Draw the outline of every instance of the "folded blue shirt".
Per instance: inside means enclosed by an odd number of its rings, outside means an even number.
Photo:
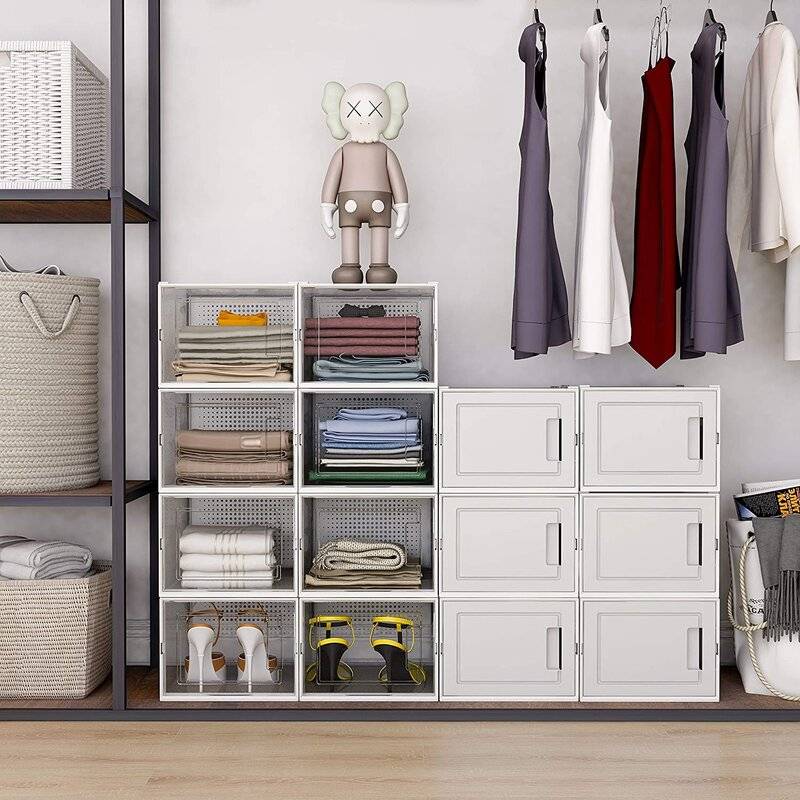
[[[336,420],[367,421],[396,421],[408,418],[408,412],[402,409],[387,408],[375,407],[376,408],[356,409],[339,409],[335,418]]]
[[[319,427],[321,432],[335,436],[348,435],[372,437],[381,436],[385,438],[404,437],[410,434],[419,435],[419,419],[415,417],[409,418],[369,419],[358,419],[342,418],[320,422]]]

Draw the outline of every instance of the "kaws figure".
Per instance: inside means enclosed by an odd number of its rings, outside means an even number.
[[[342,264],[334,270],[332,277],[335,283],[361,283],[363,279],[360,263],[359,239],[360,229],[364,223],[369,224],[371,239],[371,256],[366,278],[367,283],[396,283],[398,274],[389,264],[389,231],[392,225],[392,209],[396,212],[395,238],[402,236],[409,223],[408,191],[400,164],[395,154],[379,139],[393,140],[399,135],[408,105],[405,87],[401,82],[391,83],[385,90],[374,84],[357,84],[346,90],[340,83],[330,82],[325,87],[322,105],[331,134],[339,140],[351,137],[333,156],[322,188],[322,219],[324,229],[330,238],[335,238],[333,214],[338,209],[342,240]]]

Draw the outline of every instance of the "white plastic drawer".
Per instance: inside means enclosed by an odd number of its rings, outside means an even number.
[[[584,592],[637,593],[716,593],[718,556],[717,542],[718,528],[717,500],[715,496],[701,495],[583,495],[582,500],[582,587]]]
[[[611,490],[622,488],[629,490],[717,490],[719,482],[718,453],[718,389],[674,389],[585,389],[582,393],[583,424],[582,447],[582,488],[589,490]]]
[[[441,499],[441,563],[443,592],[549,592],[570,593],[576,591],[576,498],[568,496],[468,496],[450,495]]]
[[[587,600],[582,603],[581,620],[582,634],[581,699],[661,701],[702,700],[718,700],[718,602],[714,600],[685,600],[665,599],[648,601],[630,600]]]
[[[570,390],[443,390],[442,395],[442,484],[442,489],[559,489],[570,490],[576,488],[576,391]]]
[[[576,673],[575,638],[577,619],[577,601],[471,601],[441,600],[442,626],[442,698],[548,699],[570,699],[576,697]]]

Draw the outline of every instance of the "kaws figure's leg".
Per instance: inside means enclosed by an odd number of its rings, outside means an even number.
[[[367,283],[397,283],[397,272],[388,264],[389,246],[389,227],[376,227],[370,228],[371,238],[371,255],[370,264],[366,277]]]
[[[333,283],[363,283],[363,276],[360,265],[359,238],[359,227],[342,227],[341,231],[342,243],[342,264],[334,270],[332,277]]]

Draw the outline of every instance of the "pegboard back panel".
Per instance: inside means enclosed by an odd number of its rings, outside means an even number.
[[[425,498],[388,498],[317,498],[305,501],[313,505],[312,516],[312,540],[313,552],[317,553],[326,543],[338,539],[351,539],[367,542],[389,542],[404,546],[410,563],[419,563],[429,567],[431,558],[430,549],[433,501]]]
[[[270,395],[237,395],[225,396],[200,394],[189,397],[175,409],[178,416],[177,429],[228,430],[255,431],[294,431],[294,395],[290,393],[277,393]]]
[[[294,297],[270,298],[255,296],[232,296],[225,297],[191,296],[185,301],[185,307],[179,316],[187,320],[187,325],[210,326],[217,326],[217,318],[220,311],[226,310],[239,314],[247,314],[268,313],[268,325],[287,325],[294,328],[295,320]]]

